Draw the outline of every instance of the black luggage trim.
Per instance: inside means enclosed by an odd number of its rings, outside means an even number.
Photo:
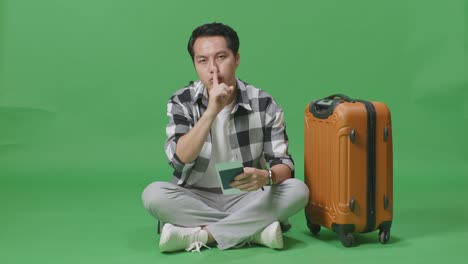
[[[365,105],[367,112],[367,202],[367,219],[366,226],[364,232],[370,232],[375,230],[376,220],[375,204],[376,186],[376,111],[374,106],[371,102],[362,100],[355,100],[362,103]]]
[[[333,231],[337,233],[353,233],[355,230],[355,225],[353,224],[340,224],[332,223],[331,227],[332,231]]]

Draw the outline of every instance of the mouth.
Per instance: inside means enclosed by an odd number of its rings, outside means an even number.
[[[218,83],[223,83],[223,78],[222,77],[218,77]],[[212,85],[213,82],[213,78],[210,78],[209,81]]]

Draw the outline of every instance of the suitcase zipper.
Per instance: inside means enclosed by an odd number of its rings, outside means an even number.
[[[374,105],[370,102],[362,100],[358,100],[365,105],[367,112],[367,202],[367,219],[366,226],[364,232],[369,232],[375,230],[376,220],[375,204],[376,182],[376,113]]]

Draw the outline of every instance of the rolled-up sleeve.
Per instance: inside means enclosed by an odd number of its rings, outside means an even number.
[[[292,174],[294,176],[294,163],[292,157],[289,153],[288,148],[288,137],[286,131],[286,125],[284,119],[284,113],[282,109],[278,106],[274,100],[271,100],[271,102],[267,107],[265,114],[264,142],[264,155],[266,160],[271,167],[278,164],[284,164],[291,168]]]
[[[183,163],[179,158],[176,153],[176,146],[179,139],[184,135],[189,132],[193,125],[193,119],[189,109],[182,104],[174,94],[170,99],[167,105],[168,124],[166,128],[166,132],[167,138],[165,144],[165,152],[170,164],[178,174],[183,174],[191,169],[196,162],[187,163]]]

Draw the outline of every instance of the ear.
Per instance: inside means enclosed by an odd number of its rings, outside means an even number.
[[[235,57],[236,68],[238,65],[239,67],[240,61],[240,53],[238,52]]]

